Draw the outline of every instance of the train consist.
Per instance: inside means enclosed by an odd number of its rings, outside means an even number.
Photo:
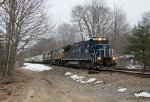
[[[25,59],[25,61],[30,62],[35,62],[39,63],[40,62],[45,63],[49,63],[59,65],[63,65],[67,66],[71,65],[86,68],[92,68],[92,69],[96,68],[100,68],[109,67],[113,68],[117,63],[116,55],[114,49],[111,48],[108,40],[102,37],[92,37],[92,38],[86,41],[82,41],[77,43],[72,44],[74,45],[69,45],[55,49],[49,52],[45,53],[41,55],[37,55],[37,56]]]

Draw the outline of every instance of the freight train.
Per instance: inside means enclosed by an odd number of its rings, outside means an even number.
[[[42,54],[43,57],[41,59],[41,55],[39,55],[41,60],[40,61],[44,63],[49,63],[59,65],[63,65],[68,66],[73,65],[71,66],[76,66],[84,68],[89,68],[93,69],[97,68],[102,69],[106,67],[111,67],[112,68],[116,66],[117,62],[116,55],[114,49],[111,48],[109,43],[108,39],[107,39],[103,37],[92,37],[92,38],[86,41],[82,41],[77,43],[75,43],[72,45],[68,45],[58,48],[46,53]],[[37,62],[37,56],[33,57],[26,59],[27,62]]]

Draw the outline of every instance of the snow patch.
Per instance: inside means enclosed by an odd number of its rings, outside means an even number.
[[[127,90],[127,88],[126,88],[121,88],[116,91],[123,92]]]
[[[98,84],[104,82],[102,81],[97,81],[93,84]]]
[[[72,75],[69,77],[76,81],[82,83],[87,83],[83,80],[85,80],[85,77],[83,76],[79,76],[76,74]]]
[[[150,93],[146,92],[142,92],[140,93],[135,93],[134,95],[137,97],[150,97]]]
[[[125,68],[130,69],[141,69],[143,67],[140,65],[127,65],[129,66],[125,66]]]
[[[92,82],[96,82],[94,84],[98,84],[98,83],[101,83],[102,81],[98,81],[98,79],[95,78],[87,78],[83,76],[80,76],[71,72],[67,72],[65,73],[66,76],[69,76],[69,78],[73,79],[74,80],[81,83],[92,83]],[[97,80],[97,81],[96,81]]]
[[[90,78],[85,82],[88,83],[96,81],[96,78]]]
[[[76,74],[75,74],[71,76],[70,77],[74,80],[79,80],[80,78],[81,77]]]
[[[34,71],[40,72],[46,70],[51,70],[52,68],[44,65],[42,64],[38,64],[28,63],[24,63],[24,66],[26,67],[22,67],[22,68]]]
[[[66,72],[65,75],[68,76],[72,75],[74,73],[70,72]]]

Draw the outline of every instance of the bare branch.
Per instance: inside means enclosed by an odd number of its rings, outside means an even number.
[[[15,63],[18,58],[24,49],[24,48],[28,43],[33,41],[40,37],[44,37],[45,34],[49,34],[50,33],[52,29],[52,25],[50,21],[49,23],[49,19],[46,15],[46,12],[44,12],[44,8],[43,8],[45,0],[6,0],[4,6],[3,4],[0,8],[0,31],[5,38],[6,45],[7,67],[6,69],[8,69],[10,73],[6,75],[6,78],[9,74],[12,75],[15,67]],[[9,60],[13,58],[15,60],[11,61],[13,60]],[[6,71],[7,73],[7,70]]]
[[[0,6],[2,6],[6,1],[7,0],[2,0],[4,1],[0,2]]]

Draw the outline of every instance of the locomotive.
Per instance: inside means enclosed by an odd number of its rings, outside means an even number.
[[[75,66],[84,68],[97,69],[111,68],[112,69],[116,66],[117,62],[116,55],[114,49],[111,48],[109,43],[108,39],[107,39],[103,37],[92,37],[92,38],[86,41],[83,41],[75,43],[71,45],[67,45],[53,50],[49,52],[43,54],[42,60],[41,62],[45,63],[49,63],[59,65],[71,66]],[[28,58],[34,60],[35,59],[33,56],[32,58]],[[33,61],[31,62],[35,62],[37,61]],[[37,57],[36,55],[35,57]],[[40,58],[41,60],[41,57]]]
[[[59,48],[52,51],[51,52],[50,54],[51,58],[50,63],[60,65],[66,65],[66,66],[70,65],[74,65],[79,67],[88,68],[93,68],[91,69],[97,68],[101,68],[101,69],[105,67],[114,67],[117,63],[116,55],[114,49],[111,49],[108,39],[106,39],[103,37],[92,37],[92,38],[86,41],[82,41],[80,42],[72,44],[74,45],[69,45],[62,47]]]

